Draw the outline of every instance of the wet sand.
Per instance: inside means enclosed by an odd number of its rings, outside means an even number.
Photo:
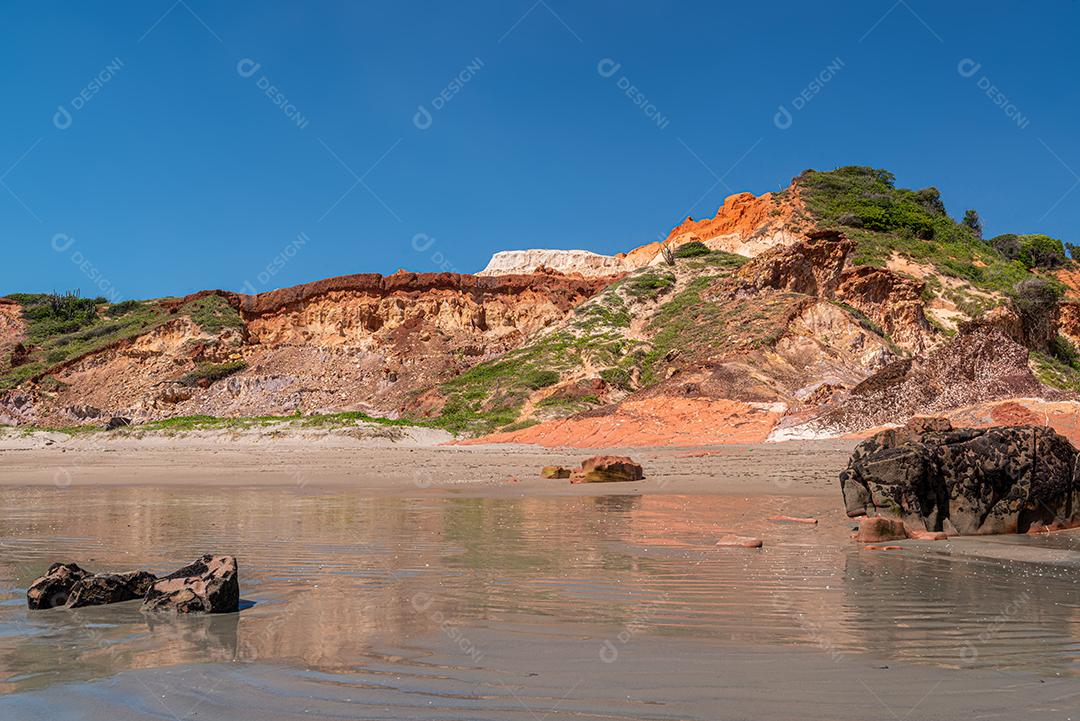
[[[104,448],[64,444],[0,451],[0,716],[6,719],[400,719],[941,719],[961,714],[974,719],[1075,718],[1080,701],[1080,533],[905,543],[901,551],[871,552],[851,541],[836,482],[851,445],[812,443],[632,451],[650,477],[640,484],[571,484],[534,477],[542,464],[575,462],[588,453],[516,447],[356,447],[334,440],[265,444],[189,438],[186,446],[124,443]],[[100,608],[27,612],[24,587],[53,560],[72,559],[93,570],[170,570],[208,550],[238,555],[245,608],[239,614],[180,618],[143,615],[136,602]],[[762,549],[721,548],[714,543],[724,532],[759,536]],[[769,522],[771,515],[815,516],[817,525]]]

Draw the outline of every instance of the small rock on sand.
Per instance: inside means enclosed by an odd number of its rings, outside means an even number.
[[[541,477],[547,479],[569,479],[571,476],[571,470],[561,466],[545,466],[540,473]]]
[[[574,471],[570,478],[571,483],[616,482],[643,480],[644,476],[642,467],[629,457],[604,455],[591,457],[583,461],[581,468]]]
[[[902,521],[878,516],[873,517],[860,517],[859,530],[856,537],[858,541],[865,543],[875,543],[907,539],[908,535],[905,527]]]
[[[763,541],[757,538],[744,536],[740,536],[733,534],[725,534],[716,543],[717,546],[753,548],[759,548],[763,546]]]
[[[884,551],[903,550],[901,546],[891,545],[867,545],[863,546],[864,550],[880,551]]]
[[[783,515],[778,515],[776,516],[771,516],[768,520],[773,522],[788,523],[795,523],[811,525],[815,525],[818,523],[817,519],[808,517],[795,517]]]

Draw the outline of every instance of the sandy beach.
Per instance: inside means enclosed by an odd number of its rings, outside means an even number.
[[[461,718],[789,719],[795,705],[804,719],[939,718],[960,712],[977,719],[1005,719],[1032,713],[1051,719],[1071,719],[1080,695],[1080,637],[1076,634],[1080,535],[951,539],[944,543],[907,541],[899,551],[871,552],[851,540],[836,479],[851,450],[851,442],[808,442],[687,449],[604,449],[631,454],[646,468],[641,483],[579,484],[538,478],[542,465],[575,464],[593,451],[512,446],[439,446],[440,437],[374,431],[359,433],[198,432],[144,437],[7,434],[0,452],[0,544],[0,715],[6,718],[218,719]],[[54,559],[74,559],[94,569],[146,568],[160,573],[207,551],[236,554],[240,562],[242,609],[239,614],[183,618],[146,616],[134,602],[95,608],[28,612],[22,599],[26,585]],[[762,549],[718,548],[716,539],[727,532],[763,538]],[[773,515],[813,516],[817,524],[775,523]]]
[[[662,448],[551,449],[524,445],[447,445],[447,435],[429,431],[370,428],[351,432],[199,431],[131,437],[100,433],[77,437],[59,433],[9,434],[0,440],[0,485],[91,485],[345,487],[376,493],[448,492],[516,495],[698,493],[770,494],[840,496],[835,475],[842,469],[856,441],[801,441],[771,444]],[[647,479],[640,483],[573,485],[565,481],[540,479],[539,470],[546,465],[574,466],[594,454],[629,455],[643,465]]]

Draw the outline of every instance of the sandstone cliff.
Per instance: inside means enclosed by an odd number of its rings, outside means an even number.
[[[501,251],[476,277],[446,273],[342,276],[253,296],[209,290],[186,297],[111,305],[100,299],[23,295],[0,301],[0,394],[0,423],[65,426],[125,415],[141,421],[199,415],[232,417],[362,413],[436,426],[467,437],[551,444],[715,443],[859,433],[924,412],[955,414],[968,425],[1039,416],[1063,429],[1080,387],[1080,271],[1066,258],[1047,269],[1016,259],[947,216],[936,189],[897,189],[886,171],[858,167],[802,174],[782,193],[731,195],[711,218],[681,222],[666,238],[610,257],[584,251]],[[1036,346],[1012,306],[1016,283],[1049,279],[1067,295]]]
[[[176,416],[203,415],[233,416],[369,410],[385,415],[398,415],[414,393],[520,344],[525,337],[564,318],[571,309],[609,283],[612,279],[576,279],[553,274],[518,275],[483,278],[453,274],[399,273],[391,276],[365,275],[346,276],[253,296],[221,292],[206,292],[160,303],[166,320],[149,330],[56,365],[9,394],[0,407],[0,422],[68,425],[120,415],[143,421]],[[187,308],[209,299],[218,299],[235,312],[236,323],[206,329]]]

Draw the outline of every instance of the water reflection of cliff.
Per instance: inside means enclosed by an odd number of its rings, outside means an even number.
[[[0,500],[9,511],[0,521],[0,534],[9,550],[0,562],[0,691],[107,676],[123,670],[212,661],[286,662],[329,671],[349,671],[371,659],[407,649],[420,654],[437,642],[459,642],[474,629],[498,633],[524,623],[590,623],[617,629],[633,626],[635,634],[693,635],[745,643],[802,643],[840,652],[862,649],[916,658],[949,643],[946,611],[970,619],[995,610],[1017,579],[1006,572],[994,580],[1004,596],[989,596],[960,569],[856,551],[847,540],[846,518],[814,528],[770,526],[763,518],[782,500],[700,496],[612,496],[548,498],[370,498],[344,492],[319,494],[280,489],[77,489],[0,491]],[[105,608],[27,613],[21,590],[53,560],[72,559],[93,570],[147,569],[165,573],[207,551],[236,554],[240,561],[242,597],[256,604],[237,615],[181,618],[143,616],[135,603]],[[1077,633],[1053,604],[1069,598],[1066,587],[1049,583],[1024,612],[1059,634]],[[715,548],[716,536],[731,531],[764,535],[771,540],[760,551]],[[804,499],[799,504],[819,503],[823,519],[830,514],[830,500]]]

